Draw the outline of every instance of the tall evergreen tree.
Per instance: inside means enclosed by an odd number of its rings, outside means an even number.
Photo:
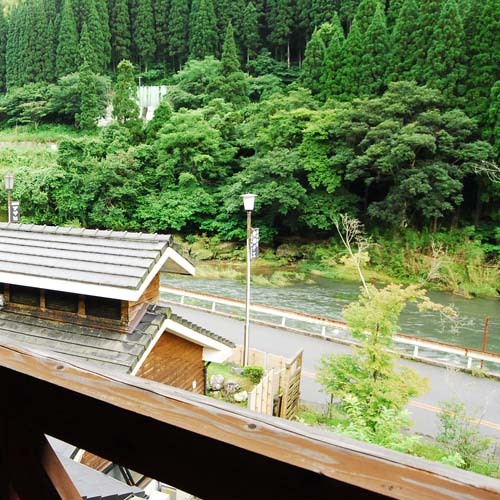
[[[26,14],[25,23],[26,50],[23,60],[25,67],[26,74],[25,83],[46,81],[46,69],[49,65],[47,50],[47,46],[52,45],[52,41],[46,40],[49,35],[48,21],[41,0],[31,0],[25,3]]]
[[[340,18],[335,11],[332,22],[332,33],[329,44],[326,49],[325,56],[320,79],[321,83],[323,99],[334,98],[338,96],[341,92],[341,88],[339,82],[339,73],[342,63],[342,51],[345,40],[344,32],[340,22]]]
[[[306,47],[304,59],[299,78],[299,83],[310,90],[313,96],[321,93],[322,89],[321,79],[327,47],[326,47],[320,32],[321,28],[319,29],[315,29]]]
[[[468,72],[466,80],[467,88],[465,106],[469,116],[476,118],[482,127],[487,121],[491,89],[500,76],[500,25],[499,4],[498,0],[485,0],[479,3],[482,7],[476,23],[469,17],[469,21],[476,29],[467,33],[468,46]]]
[[[356,11],[360,3],[360,0],[341,0],[339,8],[339,15],[341,20],[341,24],[342,24],[346,33],[350,31],[352,23],[354,19]]]
[[[152,5],[154,16],[154,25],[156,48],[156,60],[159,61],[166,62],[168,54],[169,39],[168,30],[168,23],[171,7],[171,0],[153,0]]]
[[[226,30],[228,25],[228,23],[232,21],[232,10],[233,4],[232,0],[213,0],[214,11],[216,17],[217,29],[219,40],[219,46],[220,51],[224,42]],[[233,22],[233,27],[235,26]]]
[[[237,48],[242,49],[242,33],[244,22],[244,18],[246,6],[245,0],[234,0],[231,2],[230,17],[230,21],[233,27],[235,41]],[[223,31],[225,41],[225,33],[227,25],[226,24]]]
[[[341,67],[339,71],[338,83],[341,93],[338,97],[343,100],[349,100],[359,95],[359,90],[361,74],[360,70],[364,53],[364,44],[362,36],[358,27],[356,17],[352,23],[350,31],[342,48],[341,63]]]
[[[334,12],[337,12],[337,5],[331,5],[337,3],[330,0],[312,0],[311,7],[311,22],[313,27],[319,27],[323,24],[328,22],[331,23]]]
[[[95,0],[95,4],[98,18],[101,24],[102,42],[103,43],[102,54],[103,59],[102,62],[102,67],[107,68],[111,61],[111,41],[110,24],[109,13],[107,4],[106,0]]]
[[[377,4],[373,19],[364,37],[365,47],[365,52],[362,58],[360,90],[360,94],[364,96],[376,96],[385,90],[388,67],[388,55],[390,50],[389,37],[386,24],[386,19],[383,8],[381,4]]]
[[[288,68],[291,64],[290,43],[290,39],[293,27],[293,10],[291,0],[268,0],[269,18],[268,22],[269,30],[268,40],[273,46],[276,54],[281,60],[285,49]]]
[[[172,57],[174,69],[178,70],[187,59],[188,55],[189,16],[189,10],[187,2],[183,0],[172,0],[168,26],[168,36],[169,40],[168,53]]]
[[[401,8],[405,0],[389,0],[389,5],[387,11],[387,24],[389,32],[395,24],[397,19],[398,19]]]
[[[80,67],[85,63],[89,68],[91,72],[97,72],[99,67],[98,59],[98,55],[95,50],[88,30],[86,22],[84,22],[81,32],[80,36],[79,45]]]
[[[6,85],[8,90],[10,87],[21,86],[24,82],[24,67],[21,63],[23,62],[23,54],[25,50],[25,39],[23,35],[24,6],[20,5],[15,5],[11,12],[8,24],[6,51]]]
[[[78,67],[79,63],[78,36],[71,0],[64,0],[62,11],[57,50],[56,51],[56,73],[58,77],[74,72]]]
[[[361,1],[356,11],[355,16],[359,29],[362,35],[364,35],[368,29],[371,24],[375,14],[377,7],[381,4],[382,0],[361,0]]]
[[[56,60],[57,38],[58,29],[57,14],[58,12],[55,0],[43,0],[43,8],[47,20],[46,31],[46,36],[47,42],[44,48],[45,54],[45,79],[48,83],[56,80]]]
[[[117,79],[114,91],[114,95],[112,100],[113,112],[113,116],[118,122],[122,123],[139,118],[139,106],[137,102],[137,86],[135,80],[133,65],[129,60],[121,60],[117,67]]]
[[[134,42],[137,49],[140,62],[145,68],[147,70],[148,65],[152,62],[156,51],[153,14],[151,0],[138,0],[138,7],[134,25]]]
[[[112,61],[114,67],[121,61],[130,59],[131,41],[131,33],[130,20],[127,1],[125,0],[114,0],[110,5],[110,26],[112,53]]]
[[[82,30],[83,28],[83,24],[86,24],[92,47],[92,49],[95,53],[95,61],[91,64],[91,68],[95,73],[104,72],[109,61],[106,51],[106,46],[105,35],[102,30],[102,25],[99,19],[96,4],[96,0],[86,0],[86,8],[84,12],[84,18],[82,24]]]
[[[435,28],[427,56],[425,72],[426,83],[441,90],[448,103],[455,106],[458,98],[464,95],[464,81],[466,69],[465,64],[465,51],[463,43],[464,33],[462,21],[455,0],[447,0],[444,5]]]
[[[500,79],[492,87],[489,102],[488,116],[486,122],[486,126],[483,134],[485,139],[489,140],[493,145],[497,160],[497,162],[500,161]]]
[[[258,21],[257,12],[252,1],[250,1],[246,6],[243,18],[242,33],[242,41],[246,56],[246,62],[249,62],[251,57],[255,57],[258,51],[260,42],[258,28]]]
[[[391,55],[389,80],[393,81],[404,80],[411,80],[413,76],[413,72],[417,61],[417,55],[416,36],[418,24],[418,9],[416,0],[403,0],[391,37]]]
[[[6,20],[4,14],[3,5],[0,1],[0,92],[5,92],[7,87],[6,84],[6,60],[7,42],[8,28]]]
[[[247,76],[241,70],[234,37],[234,31],[231,22],[229,22],[226,32],[222,53],[221,62],[221,71],[222,81],[219,91],[224,100],[238,106],[245,104],[249,101],[249,88]]]
[[[79,69],[79,79],[78,86],[80,98],[80,112],[75,115],[75,123],[78,128],[85,130],[93,130],[97,128],[97,126],[99,115],[99,101],[97,93],[97,85],[96,76],[87,61],[84,61]],[[85,29],[85,23],[82,32]]]
[[[429,49],[435,27],[440,15],[441,10],[444,0],[421,0],[418,2],[419,6],[418,27],[415,37],[417,50],[414,77],[417,82],[424,85],[426,80],[425,71],[427,55]]]
[[[202,59],[208,56],[217,54],[218,37],[215,14],[212,0],[198,0],[196,6],[193,2],[193,8],[197,7],[190,19],[190,57],[196,59]]]

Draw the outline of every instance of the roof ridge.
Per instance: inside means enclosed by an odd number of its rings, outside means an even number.
[[[146,241],[172,241],[173,237],[169,234],[136,232],[126,230],[122,231],[94,228],[87,228],[45,225],[41,225],[21,223],[16,223],[0,222],[0,229],[4,229],[21,232],[26,232],[46,234],[56,234],[87,237],[115,239],[137,240]]]

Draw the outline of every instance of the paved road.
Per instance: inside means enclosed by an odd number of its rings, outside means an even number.
[[[442,402],[457,398],[468,407],[468,414],[480,420],[482,433],[493,438],[500,444],[500,381],[471,376],[453,369],[405,360],[400,361],[412,367],[422,375],[430,380],[431,388],[428,393],[411,401],[408,408],[414,423],[413,431],[432,436],[437,433],[439,422],[437,414]],[[316,404],[326,404],[327,398],[314,378],[320,357],[324,354],[350,352],[350,347],[322,339],[299,334],[276,327],[263,326],[251,323],[249,333],[249,347],[290,358],[303,348],[303,375],[301,383],[301,398],[305,403]],[[169,304],[173,311],[183,317],[238,344],[243,344],[244,325],[242,321],[178,305]]]

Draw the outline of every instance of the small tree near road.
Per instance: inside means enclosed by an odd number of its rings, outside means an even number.
[[[321,359],[317,377],[325,392],[330,395],[335,406],[346,419],[346,428],[352,436],[359,432],[373,442],[387,441],[388,433],[399,433],[401,426],[409,424],[404,409],[410,398],[420,395],[428,389],[428,381],[408,367],[396,365],[397,354],[393,352],[393,336],[398,330],[398,321],[401,313],[409,302],[415,302],[421,310],[439,310],[450,317],[456,315],[454,310],[432,302],[418,285],[405,286],[390,284],[380,289],[366,282],[363,276],[359,252],[354,247],[367,249],[367,242],[363,239],[360,224],[347,216],[343,216],[337,226],[340,236],[350,255],[357,263],[357,267],[363,286],[358,300],[344,308],[343,315],[353,337],[358,343],[352,355],[329,355]],[[392,421],[394,426],[391,432],[388,426]],[[391,420],[385,417],[392,414]]]

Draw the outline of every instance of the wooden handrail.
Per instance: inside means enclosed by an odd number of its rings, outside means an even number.
[[[72,363],[58,355],[28,350],[20,345],[0,343],[1,422],[0,465],[9,464],[9,447],[5,446],[9,430],[27,429],[30,435],[50,435],[207,500],[311,498],[317,499],[346,498],[456,499],[465,498],[500,499],[500,481],[316,430],[301,424],[259,414],[206,397],[129,375],[105,373],[85,365]],[[0,467],[0,494],[9,491],[15,478],[11,467]],[[65,498],[48,488],[39,490],[36,496],[25,495],[21,500]],[[19,456],[15,463],[17,475],[25,464]],[[9,435],[10,443],[16,443],[16,435]]]

